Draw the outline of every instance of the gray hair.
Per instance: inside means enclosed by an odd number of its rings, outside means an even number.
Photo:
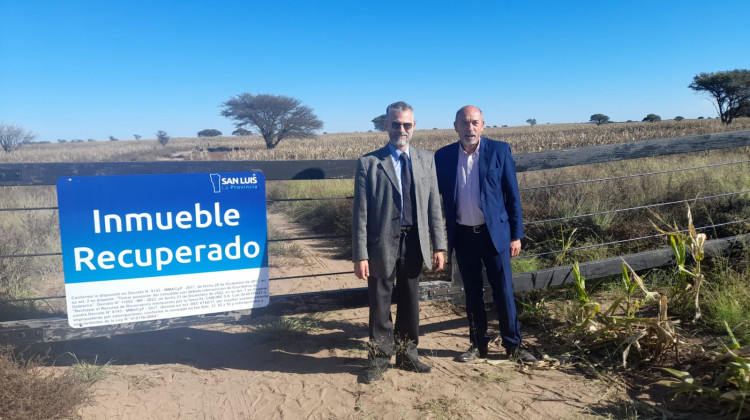
[[[387,106],[386,111],[386,119],[388,119],[391,113],[397,114],[402,112],[409,111],[413,112],[412,106],[407,103],[402,101],[398,101]]]

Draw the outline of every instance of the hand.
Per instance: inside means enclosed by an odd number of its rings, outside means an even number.
[[[433,253],[432,263],[432,267],[433,271],[441,271],[444,267],[444,255],[442,251],[437,251]]]
[[[510,248],[511,258],[513,258],[519,255],[521,251],[521,243],[520,239],[515,239],[510,242]]]
[[[363,260],[354,262],[354,272],[356,277],[363,280],[367,280],[369,276],[369,265],[368,260]]]

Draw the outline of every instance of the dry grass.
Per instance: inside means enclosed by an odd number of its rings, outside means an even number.
[[[4,420],[61,419],[74,417],[77,406],[86,402],[88,398],[88,383],[77,380],[72,369],[60,375],[51,374],[42,367],[42,361],[37,358],[26,360],[20,359],[15,355],[10,347],[0,345],[0,417]]]
[[[172,138],[165,148],[155,140],[140,140],[37,144],[25,145],[13,153],[0,153],[0,163],[119,161],[149,161],[167,159],[212,160],[218,151],[226,160],[289,160],[312,159],[354,159],[384,144],[387,136],[383,133],[373,132],[323,134],[310,139],[285,139],[276,149],[266,150],[264,140],[258,136],[231,136],[192,138]],[[484,136],[510,142],[515,153],[532,152],[643,140],[745,130],[750,129],[750,118],[739,118],[728,126],[722,125],[718,119],[689,120],[677,121],[669,120],[653,123],[615,123],[598,126],[593,124],[555,124],[509,127],[485,127]],[[414,145],[430,150],[435,150],[456,140],[455,131],[448,129],[416,130],[413,140]]]

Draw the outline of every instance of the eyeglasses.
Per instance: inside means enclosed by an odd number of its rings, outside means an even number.
[[[408,131],[412,129],[414,125],[413,123],[406,123],[392,122],[391,125],[393,129],[399,130],[402,125],[406,131]]]

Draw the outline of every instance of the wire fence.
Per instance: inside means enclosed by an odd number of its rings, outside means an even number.
[[[524,222],[524,226],[535,226],[545,224],[557,224],[586,218],[631,212],[688,203],[693,203],[724,198],[735,197],[750,193],[749,189],[727,192],[697,197],[654,203],[580,214]],[[737,160],[735,161],[654,171],[610,177],[604,177],[520,188],[521,193],[549,189],[625,180],[680,172],[706,170],[715,168],[749,164],[750,160]],[[540,252],[523,253],[517,258],[526,259],[541,257],[547,257],[559,254],[641,241],[652,240],[663,236],[661,233],[607,241],[575,247],[570,247]],[[267,239],[269,243],[273,243],[314,240],[350,239],[351,235],[309,235],[286,238]],[[353,200],[351,195],[341,197],[313,197],[274,199],[267,200],[268,204],[279,202],[347,200]],[[0,259],[50,257],[61,256],[62,252],[47,252],[45,253],[21,253],[0,255]],[[269,280],[285,280],[351,274],[350,270],[345,272],[313,273],[297,276],[275,277]],[[15,207],[0,209],[0,212],[55,211],[58,207]],[[743,219],[702,226],[695,229],[702,230],[713,229],[724,226],[737,225],[750,222],[750,218]],[[59,296],[34,297],[5,300],[0,300],[0,304],[24,301],[35,301],[51,299],[64,299],[65,295]]]

